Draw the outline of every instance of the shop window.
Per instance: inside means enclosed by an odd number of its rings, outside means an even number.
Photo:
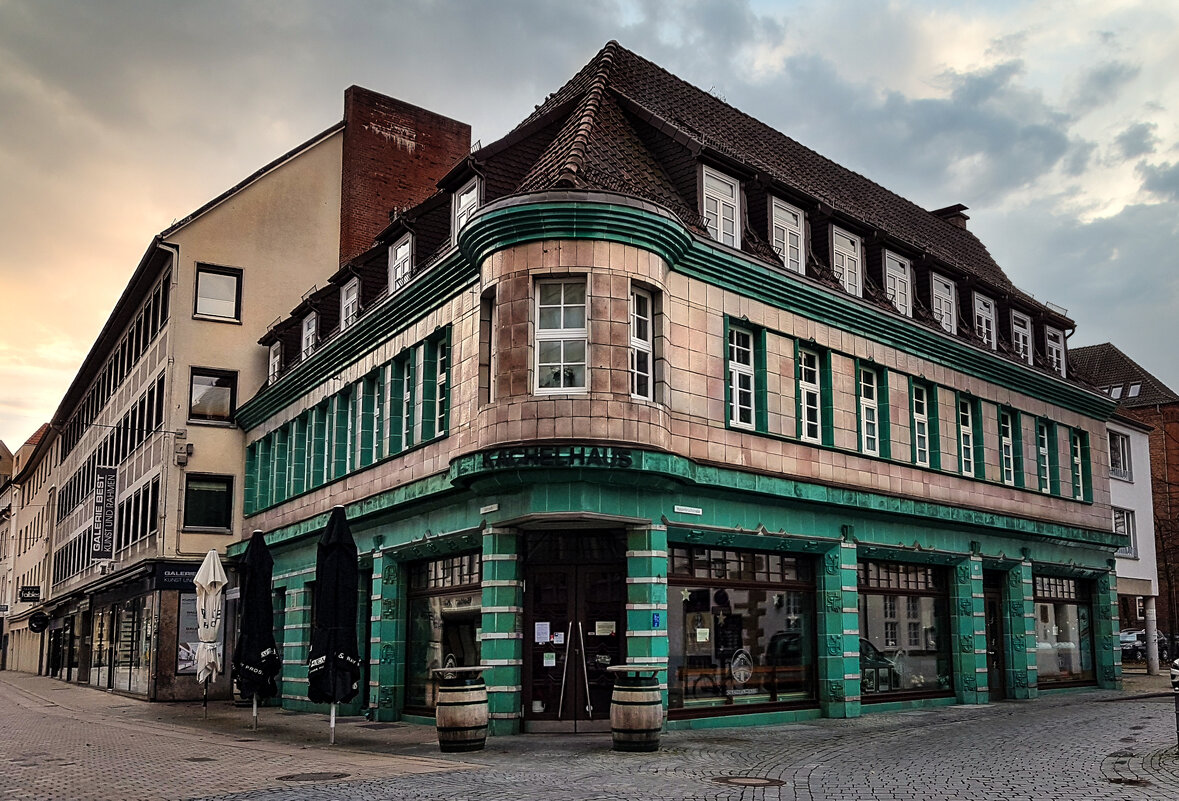
[[[910,692],[948,692],[952,690],[952,668],[949,621],[949,594],[945,568],[889,562],[865,561],[859,564],[859,609],[861,688],[865,702],[877,697]]]
[[[1035,603],[1036,656],[1039,685],[1092,682],[1095,678],[1093,649],[1092,612],[1089,583],[1075,578],[1034,576],[1033,586]]]
[[[668,581],[669,703],[673,714],[744,712],[751,706],[809,703],[816,699],[814,581],[811,559],[784,554],[679,545],[671,547]]]
[[[194,316],[214,320],[236,322],[241,320],[241,288],[242,270],[197,264],[194,308]]]
[[[231,422],[235,411],[237,373],[232,371],[218,370],[193,367],[191,371],[190,400],[188,419],[195,422]]]
[[[233,480],[231,476],[202,475],[189,473],[186,477],[184,503],[184,528],[191,528],[229,530],[232,526],[232,497]]]
[[[432,670],[446,666],[472,666],[480,663],[480,635],[482,630],[481,587],[481,556],[477,552],[410,564],[408,568],[408,613],[406,645],[405,704],[407,711],[433,715],[437,689]]]
[[[582,279],[556,281],[541,281],[537,285],[536,366],[536,393],[543,394],[584,392],[588,389],[587,360],[586,280]]]

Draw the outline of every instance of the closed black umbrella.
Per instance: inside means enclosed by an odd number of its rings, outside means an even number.
[[[314,603],[315,609],[308,664],[308,698],[315,703],[332,704],[331,739],[333,743],[336,704],[352,700],[358,693],[358,683],[361,673],[357,637],[358,595],[358,551],[351,534],[343,506],[336,506],[320,539],[317,551]]]
[[[278,692],[275,678],[281,671],[282,661],[277,649],[273,632],[274,618],[272,585],[273,559],[261,531],[255,531],[247,546],[241,566],[241,617],[231,674],[243,699],[252,698],[254,702],[254,728],[257,729],[257,700],[276,696]]]

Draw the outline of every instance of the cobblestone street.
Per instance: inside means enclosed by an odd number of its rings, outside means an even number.
[[[211,705],[207,722],[196,704],[154,705],[22,674],[0,673],[0,799],[340,799],[753,799],[865,799],[1000,799],[1004,801],[1179,798],[1172,698],[1085,690],[1048,695],[1034,702],[870,715],[856,720],[825,720],[763,728],[704,730],[666,733],[661,753],[623,755],[609,750],[609,735],[493,738],[484,752],[449,759],[438,754],[429,728],[341,720],[337,747],[326,746],[326,717],[264,709],[260,732],[249,731],[249,711],[223,703]]]

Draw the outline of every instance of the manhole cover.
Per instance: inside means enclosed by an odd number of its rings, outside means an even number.
[[[717,783],[743,787],[770,787],[781,786],[785,784],[783,781],[761,777],[747,776],[725,776],[723,777],[713,777],[711,780]]]
[[[199,757],[193,757],[185,758],[185,761],[194,762],[208,762],[217,761],[211,757]]]
[[[1150,784],[1150,782],[1144,779],[1121,777],[1113,777],[1106,779],[1111,783],[1122,785],[1137,786],[1145,786]]]
[[[310,773],[291,774],[277,777],[278,781],[299,782],[311,782],[336,780],[345,778],[350,774],[335,772],[314,772]]]

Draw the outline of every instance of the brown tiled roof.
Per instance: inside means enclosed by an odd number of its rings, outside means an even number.
[[[28,439],[24,445],[34,447],[39,444],[41,440],[49,428],[49,424],[46,423],[41,425]]]
[[[982,242],[966,229],[936,215],[827,158],[612,41],[572,79],[543,102],[515,131],[531,126],[545,116],[577,103],[564,128],[520,188],[522,192],[559,186],[614,189],[640,183],[649,191],[635,192],[660,202],[659,195],[675,194],[658,163],[645,148],[619,109],[629,111],[666,135],[692,143],[697,150],[713,152],[884,233],[904,243],[1035,307],[1046,309],[1045,305],[1014,287]],[[675,210],[688,204],[676,195]]]
[[[1122,407],[1129,408],[1179,402],[1179,396],[1149,372],[1111,343],[1073,348],[1069,349],[1069,364],[1071,369],[1091,381],[1095,386],[1103,388],[1117,386],[1124,386],[1119,402]],[[1130,384],[1141,383],[1139,394],[1132,398],[1127,395]]]

